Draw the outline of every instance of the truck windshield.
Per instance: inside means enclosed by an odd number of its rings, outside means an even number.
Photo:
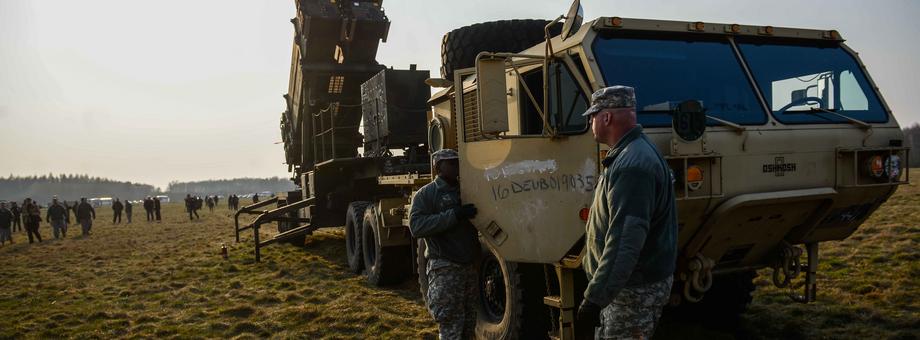
[[[766,123],[766,115],[756,96],[754,89],[742,68],[727,40],[700,40],[699,36],[691,40],[673,40],[654,38],[603,36],[597,38],[593,44],[593,50],[607,85],[625,85],[634,87],[636,91],[638,120],[643,126],[652,127],[671,126],[671,116],[667,112],[682,101],[692,99],[701,101],[708,115],[739,124],[760,125]],[[715,121],[709,119],[709,125],[717,125]]]
[[[845,118],[814,110],[819,109],[828,110],[869,123],[887,123],[888,117],[879,100],[855,59],[836,43],[824,46],[785,44],[768,44],[739,40],[739,48],[748,64],[759,87],[778,121],[789,124],[816,123],[845,123]]]

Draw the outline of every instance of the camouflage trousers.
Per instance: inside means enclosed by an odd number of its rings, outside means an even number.
[[[428,261],[427,271],[428,277],[427,304],[430,313],[439,326],[439,339],[473,339],[476,321],[476,274],[474,268],[470,265],[462,265],[442,260]]]
[[[621,290],[612,303],[604,308],[601,313],[601,326],[595,330],[595,339],[650,339],[654,333],[655,328],[662,311],[663,306],[668,302],[673,281],[673,275],[666,279],[645,286],[625,288]]]

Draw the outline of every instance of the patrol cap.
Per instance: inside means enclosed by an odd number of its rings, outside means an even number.
[[[450,149],[442,149],[437,151],[432,154],[432,162],[435,164],[442,160],[455,159],[460,159],[456,150]]]
[[[592,94],[592,104],[585,112],[582,116],[589,116],[599,112],[605,109],[628,108],[634,108],[636,104],[635,90],[632,87],[620,85],[615,85],[598,90]]]

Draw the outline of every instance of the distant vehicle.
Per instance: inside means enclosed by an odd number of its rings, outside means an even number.
[[[88,199],[88,201],[91,205],[95,207],[104,206],[108,206],[112,205],[113,199],[110,197],[102,197],[100,198],[92,198]]]
[[[169,196],[163,195],[158,195],[154,197],[157,198],[160,202],[165,203],[169,203],[170,201],[170,200]]]

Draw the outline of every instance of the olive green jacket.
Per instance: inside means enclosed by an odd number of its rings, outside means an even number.
[[[445,260],[460,264],[468,264],[478,257],[481,250],[476,229],[467,221],[458,221],[454,210],[460,206],[460,193],[458,187],[452,186],[438,176],[436,180],[422,187],[413,197],[410,214],[410,231],[413,237],[424,239],[426,243],[425,257],[430,260]]]
[[[598,181],[586,228],[586,253],[582,263],[589,280],[584,296],[589,301],[602,306],[612,303],[622,288],[641,286],[657,282],[674,274],[677,251],[677,215],[672,173],[667,163],[642,131],[641,126],[637,126],[622,137],[602,162],[605,168]]]

